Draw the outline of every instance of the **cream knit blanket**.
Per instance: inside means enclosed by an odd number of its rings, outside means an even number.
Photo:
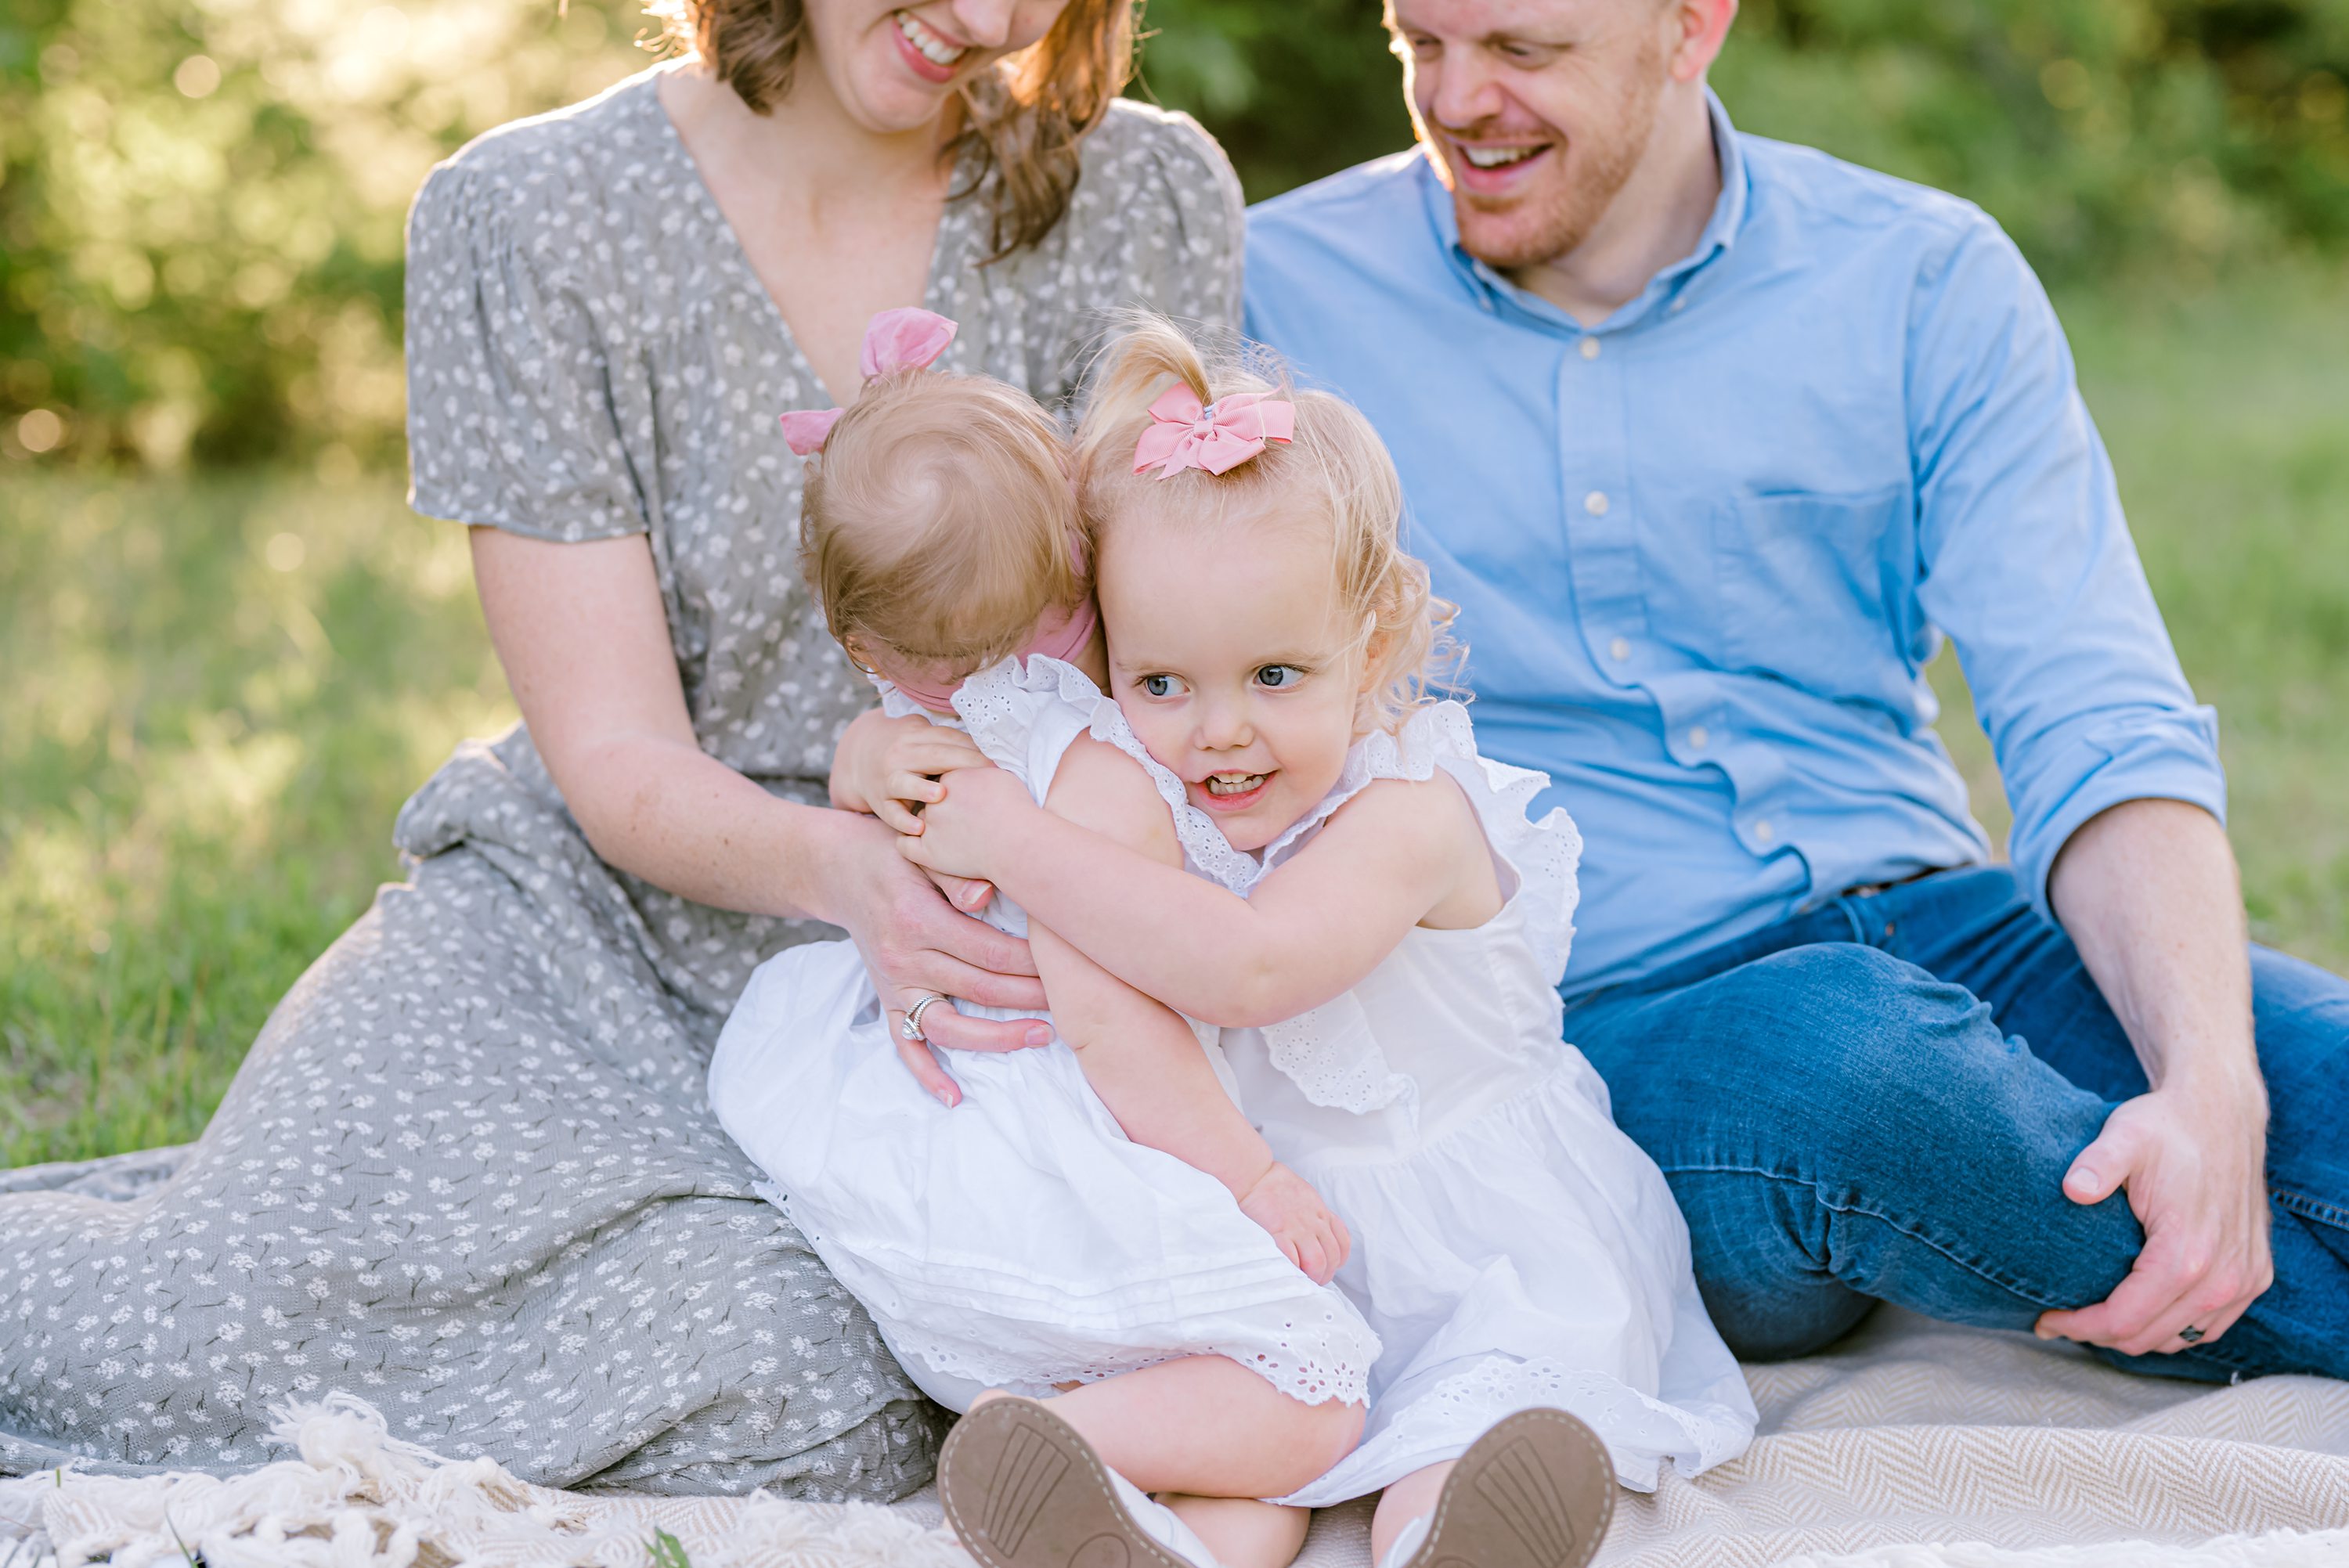
[[[2285,1377],[2220,1388],[2127,1376],[2024,1338],[1947,1328],[1887,1308],[1830,1356],[1751,1369],[1764,1433],[1745,1458],[1691,1483],[1671,1475],[1653,1497],[1626,1496],[1600,1564],[1608,1568],[2334,1568],[2349,1563],[2349,1384]],[[195,1557],[207,1568],[683,1568],[650,1547],[665,1531],[695,1568],[968,1568],[926,1496],[895,1507],[810,1505],[771,1499],[657,1499],[550,1491],[520,1484],[487,1460],[449,1463],[388,1437],[379,1418],[358,1399],[341,1396],[285,1413],[278,1436],[298,1456],[239,1477],[118,1480],[65,1472],[0,1482],[0,1568],[109,1562],[117,1568],[172,1568]],[[1320,1514],[1300,1561],[1301,1568],[1368,1568],[1366,1502]]]

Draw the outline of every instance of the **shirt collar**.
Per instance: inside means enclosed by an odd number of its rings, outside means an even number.
[[[1748,210],[1750,177],[1740,139],[1719,97],[1707,86],[1705,98],[1723,188],[1707,223],[1689,254],[1659,271],[1641,293],[1595,328],[1588,329],[1548,302],[1515,284],[1488,264],[1468,254],[1461,246],[1452,195],[1430,162],[1423,167],[1423,190],[1429,217],[1447,262],[1487,309],[1510,307],[1548,326],[1562,326],[1572,333],[1615,330],[1634,324],[1682,287],[1689,279],[1733,245]],[[1423,160],[1435,156],[1423,147]]]

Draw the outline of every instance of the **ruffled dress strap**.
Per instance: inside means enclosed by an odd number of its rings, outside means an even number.
[[[1191,802],[1183,780],[1148,753],[1115,703],[1104,697],[1094,711],[1089,732],[1092,738],[1117,748],[1141,764],[1172,813],[1178,841],[1190,869],[1245,897],[1263,872],[1256,858],[1233,847],[1209,816]]]
[[[963,727],[988,759],[1022,778],[1040,804],[1045,799],[1066,748],[1085,733],[1096,708],[1110,702],[1084,673],[1068,663],[1041,655],[1011,657],[962,682],[951,699]]]
[[[886,678],[868,673],[867,677],[880,696],[884,716],[890,718],[923,717],[934,723],[946,723],[944,717],[926,707],[906,696]]]
[[[1513,875],[1507,900],[1521,912],[1522,926],[1553,985],[1563,975],[1578,896],[1578,833],[1562,808],[1529,820],[1527,810],[1550,781],[1541,773],[1492,761],[1478,753],[1467,710],[1455,701],[1421,707],[1395,734],[1377,733],[1355,744],[1337,784],[1316,808],[1268,845],[1258,876],[1286,861],[1337,811],[1371,784],[1385,779],[1425,781],[1440,769],[1458,781],[1477,816],[1490,847]],[[1330,1002],[1262,1031],[1272,1063],[1315,1105],[1362,1114],[1416,1102],[1414,1080],[1391,1068],[1362,1002],[1350,991]]]
[[[1395,734],[1377,733],[1355,744],[1338,783],[1312,811],[1277,838],[1263,854],[1265,872],[1283,863],[1334,813],[1370,784],[1383,779],[1426,781],[1440,769],[1459,783],[1476,813],[1491,849],[1514,874],[1515,885],[1505,891],[1509,901],[1521,905],[1527,932],[1553,985],[1562,978],[1568,955],[1578,894],[1578,870],[1582,843],[1578,829],[1561,806],[1534,820],[1529,810],[1552,781],[1545,773],[1493,760],[1478,752],[1468,710],[1456,700],[1423,706]]]

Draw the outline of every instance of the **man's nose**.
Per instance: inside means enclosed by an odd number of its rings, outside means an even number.
[[[1441,127],[1458,131],[1465,131],[1501,113],[1506,107],[1503,94],[1489,65],[1482,57],[1482,51],[1472,46],[1454,46],[1440,60],[1418,66],[1416,79],[1423,117]]]
[[[948,8],[954,29],[964,41],[981,48],[1000,47],[1009,37],[1013,16],[1019,0],[954,0]]]

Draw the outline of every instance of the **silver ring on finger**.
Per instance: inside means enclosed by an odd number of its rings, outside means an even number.
[[[2204,1329],[2189,1325],[2178,1330],[2178,1336],[2180,1340],[2189,1346],[2199,1343],[2206,1336]]]
[[[927,1043],[921,1026],[922,1014],[931,1006],[946,999],[943,995],[936,994],[926,994],[908,1009],[900,1024],[899,1030],[902,1037],[909,1041]]]

